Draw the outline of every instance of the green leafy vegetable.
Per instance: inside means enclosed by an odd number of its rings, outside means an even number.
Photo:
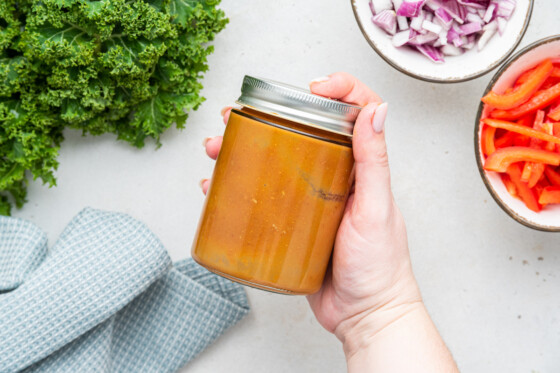
[[[207,70],[207,57],[214,49],[207,44],[228,23],[223,12],[216,8],[220,0],[0,0],[0,214],[10,214],[11,202],[20,208],[26,200],[27,174],[52,186],[56,183],[54,172],[58,166],[57,157],[65,127],[80,129],[86,134],[98,135],[109,132],[137,147],[142,147],[148,137],[159,143],[159,136],[174,123],[179,129],[184,126],[188,111],[197,109],[204,99],[200,95],[202,74]]]

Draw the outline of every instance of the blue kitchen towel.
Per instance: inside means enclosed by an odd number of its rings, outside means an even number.
[[[69,224],[53,247],[48,251],[46,235],[38,228],[25,220],[0,216],[0,373],[20,372],[173,372],[191,360],[225,331],[248,313],[249,307],[243,287],[206,271],[191,260],[181,261],[172,266],[170,258],[159,240],[145,225],[124,214],[85,209]]]

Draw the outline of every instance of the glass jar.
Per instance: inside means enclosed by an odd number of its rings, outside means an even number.
[[[288,294],[309,294],[317,291],[321,286],[331,255],[337,230],[341,220],[352,183],[354,164],[351,142],[353,124],[360,110],[358,107],[314,95],[307,91],[271,81],[246,76],[238,103],[242,107],[231,112],[193,245],[192,256],[197,262],[211,271],[235,281],[261,289]]]

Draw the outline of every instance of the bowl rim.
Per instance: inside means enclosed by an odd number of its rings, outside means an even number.
[[[475,156],[477,163],[478,170],[485,185],[492,197],[501,208],[505,212],[511,217],[519,223],[527,227],[537,230],[547,232],[560,232],[560,226],[549,226],[539,224],[529,221],[515,212],[500,198],[488,179],[487,174],[483,167],[481,154],[479,134],[480,126],[480,120],[485,104],[480,101],[475,121],[474,141],[475,149]],[[556,34],[536,41],[528,45],[519,51],[501,66],[490,81],[485,90],[483,96],[488,93],[506,70],[521,57],[527,53],[540,46],[556,41],[560,41],[560,34]]]
[[[442,79],[415,74],[398,65],[397,63],[390,59],[381,52],[373,41],[366,33],[358,14],[357,8],[355,2],[360,0],[350,0],[354,16],[362,34],[368,43],[383,60],[395,69],[413,78],[431,83],[450,84],[464,82],[478,78],[488,73],[497,67],[501,65],[504,61],[510,57],[522,40],[528,28],[532,15],[534,4],[534,0],[529,0],[529,6],[522,29],[512,47],[498,60],[480,72],[461,78],[444,78]]]

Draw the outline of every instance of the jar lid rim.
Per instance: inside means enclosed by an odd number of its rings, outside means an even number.
[[[352,136],[354,123],[360,111],[361,107],[316,95],[307,90],[286,84],[267,79],[259,78],[246,75],[244,78],[240,96],[237,103],[243,106],[247,106],[256,110],[297,122],[347,136]]]

